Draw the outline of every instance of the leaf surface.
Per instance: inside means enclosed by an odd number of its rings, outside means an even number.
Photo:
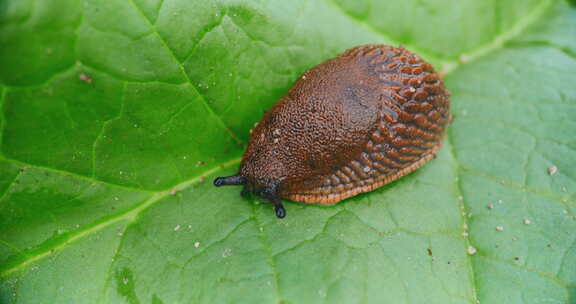
[[[1,107],[0,208],[0,303],[496,303],[572,303],[576,302],[576,39],[576,10],[563,1],[363,1],[341,0],[287,1],[183,1],[139,0],[117,1],[9,1],[0,2],[0,96]],[[432,62],[443,74],[451,94],[454,118],[438,158],[408,176],[379,189],[327,207],[286,202],[288,218],[277,221],[269,205],[239,198],[239,188],[216,189],[210,182],[215,176],[235,174],[252,126],[305,70],[348,48],[363,43],[401,44]]]

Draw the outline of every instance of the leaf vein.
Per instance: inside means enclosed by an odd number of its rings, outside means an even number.
[[[45,248],[37,254],[29,257],[16,265],[12,265],[6,268],[0,268],[0,277],[4,277],[25,267],[30,264],[43,258],[73,242],[80,240],[86,236],[103,229],[113,224],[123,220],[133,220],[142,212],[171,194],[171,189],[158,192],[145,191],[152,194],[148,199],[128,210],[127,211],[110,218],[105,221],[88,227],[70,235],[61,242],[49,248]],[[178,191],[187,188],[202,181],[206,176],[214,173],[220,170],[220,165],[207,170],[195,177],[181,183],[172,189]],[[222,166],[226,167],[237,164],[241,159],[237,158],[222,164]]]
[[[268,238],[259,219],[255,204],[252,204],[252,210],[255,227],[259,236],[259,239],[263,247],[264,254],[266,255],[268,264],[271,269],[273,281],[274,281],[274,287],[276,295],[276,303],[283,303],[279,282],[279,272],[277,268],[276,263],[274,256],[271,251],[270,243]]]
[[[103,122],[102,123],[101,129],[99,133],[95,139],[92,145],[92,169],[91,178],[96,179],[96,156],[97,158],[96,152],[98,144],[104,136],[107,126],[113,122],[118,120],[123,116],[126,100],[126,95],[125,97],[126,89],[126,82],[124,82],[122,86],[122,93],[121,104],[120,109],[117,115]]]
[[[453,138],[452,129],[448,128],[446,135],[446,139],[450,146],[449,152],[451,153],[454,160],[457,181],[456,179],[455,187],[456,195],[463,199],[457,199],[459,205],[461,210],[460,214],[461,214],[462,223],[464,230],[463,232],[467,232],[469,226],[467,220],[466,213],[466,200],[463,189],[462,185],[461,172],[462,168],[461,168],[457,153],[453,142]],[[477,303],[480,299],[478,297],[478,284],[475,272],[476,271],[471,256],[468,256],[467,261],[468,274],[470,279],[472,293],[472,297]],[[471,241],[468,237],[464,237],[464,243],[467,248],[463,248],[463,251],[466,252],[472,247]]]
[[[159,33],[154,25],[147,17],[143,12],[140,7],[135,4],[133,0],[128,0],[131,4],[142,17],[146,21],[153,32],[159,38],[162,45],[171,55],[174,61],[178,63],[178,67],[182,73],[185,77],[187,81],[200,97],[203,105],[210,114],[215,120],[237,143],[241,144],[242,142],[230,129],[224,122],[220,116],[216,114],[214,110],[208,103],[203,95],[201,95],[195,84],[191,80],[183,65],[181,64],[173,50],[169,47],[166,41],[163,36]]]

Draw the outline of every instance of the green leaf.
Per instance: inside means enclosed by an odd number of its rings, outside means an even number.
[[[0,303],[516,303],[576,303],[576,9],[565,2],[528,0],[490,1],[399,1],[313,0],[288,1],[36,0],[8,0],[0,2],[0,100],[1,104],[0,211]],[[375,191],[329,206],[286,203],[288,218],[278,221],[269,205],[240,198],[238,188],[217,189],[209,182],[217,175],[235,174],[252,126],[305,70],[348,48],[363,43],[401,44],[432,62],[443,73],[452,97],[454,119],[438,158],[412,174]]]

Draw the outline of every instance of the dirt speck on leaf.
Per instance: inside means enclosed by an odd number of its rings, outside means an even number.
[[[551,176],[555,175],[556,173],[557,175],[558,169],[556,166],[551,166],[553,167],[549,167],[547,170],[548,174]]]
[[[82,73],[79,75],[79,79],[84,82],[90,84],[91,84],[93,80],[92,77],[87,74],[83,73]]]
[[[225,258],[230,257],[232,254],[232,249],[229,248],[225,248],[222,254],[222,257]]]

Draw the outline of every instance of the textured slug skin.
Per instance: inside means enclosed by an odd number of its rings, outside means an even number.
[[[247,179],[250,190],[261,189],[272,181],[277,183],[280,197],[296,201],[310,203],[331,204],[363,192],[367,192],[399,178],[418,168],[434,157],[440,147],[444,131],[450,119],[449,106],[449,95],[439,74],[435,73],[433,67],[418,56],[405,49],[382,45],[366,45],[356,47],[320,64],[306,72],[293,84],[288,93],[269,110],[253,131],[241,164],[240,174]]]

